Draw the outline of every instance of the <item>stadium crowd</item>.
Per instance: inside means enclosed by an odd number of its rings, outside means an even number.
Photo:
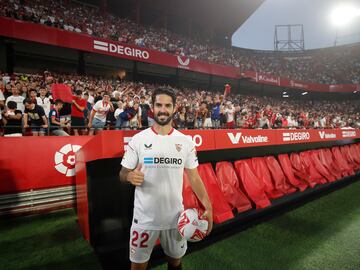
[[[360,84],[360,45],[324,49],[295,54],[283,53],[268,53],[257,51],[239,49],[234,47],[226,48],[216,46],[209,41],[199,40],[182,36],[167,30],[138,24],[126,18],[121,18],[108,13],[101,13],[97,8],[71,1],[31,0],[0,0],[0,15],[20,20],[28,21],[79,33],[83,33],[94,36],[139,46],[218,64],[229,65],[238,67],[243,71],[255,71],[302,81],[329,84]]]
[[[141,129],[152,125],[154,118],[151,107],[151,93],[158,85],[139,82],[131,82],[70,74],[57,74],[46,71],[42,74],[12,74],[0,73],[0,118],[2,125],[2,133],[7,136],[28,135],[44,135],[48,134],[59,135],[91,135],[102,129]],[[235,128],[257,129],[296,128],[360,128],[360,113],[358,100],[333,102],[324,101],[279,99],[267,97],[244,96],[239,94],[220,91],[212,92],[201,89],[175,89],[177,93],[177,108],[174,118],[174,126],[180,129]],[[66,102],[59,99],[53,100],[51,91],[54,83],[69,86],[71,90],[70,101]]]

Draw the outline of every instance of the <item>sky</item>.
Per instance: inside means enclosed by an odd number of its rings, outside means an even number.
[[[341,4],[350,2],[354,6],[360,9],[360,0],[265,0],[263,4],[258,8],[232,36],[232,45],[244,48],[264,50],[274,50],[274,37],[275,25],[294,24],[303,24],[304,32],[305,49],[313,49],[334,46],[335,37],[337,32],[337,45],[360,42],[360,14],[347,24],[341,27],[337,27],[332,23],[331,16],[333,9]],[[278,39],[287,39],[287,33],[281,30],[278,34]],[[299,38],[299,30],[294,29],[294,38]]]

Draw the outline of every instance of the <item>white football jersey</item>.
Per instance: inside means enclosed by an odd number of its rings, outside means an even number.
[[[144,174],[144,181],[142,185],[136,187],[135,193],[133,223],[144,229],[153,230],[164,230],[177,228],[177,220],[181,211],[183,210],[182,196],[183,178],[184,168],[193,169],[197,167],[198,163],[195,146],[191,138],[174,129],[171,130],[168,135],[160,135],[152,128],[148,128],[134,136],[129,143],[122,160],[121,165],[129,169],[135,169],[140,162],[142,166],[141,170]]]

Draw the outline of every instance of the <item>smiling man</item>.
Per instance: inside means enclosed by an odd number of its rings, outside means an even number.
[[[187,247],[186,240],[182,239],[177,230],[177,221],[180,214],[183,209],[182,198],[183,174],[185,169],[189,177],[192,188],[206,210],[203,215],[209,222],[209,234],[211,230],[213,221],[212,212],[212,207],[206,191],[197,170],[198,162],[194,143],[189,138],[172,127],[172,118],[175,111],[176,96],[173,90],[168,88],[158,88],[153,92],[152,101],[155,122],[153,126],[135,135],[129,143],[121,163],[120,180],[124,182],[128,182],[135,186],[134,214],[130,234],[130,250],[131,270],[146,269],[149,260],[157,239],[160,238],[161,245],[168,259],[168,269],[181,269],[181,258],[186,252]]]

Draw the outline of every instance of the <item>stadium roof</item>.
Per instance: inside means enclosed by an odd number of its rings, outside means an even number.
[[[227,35],[230,40],[232,35],[257,9],[265,0],[194,0],[184,0],[180,1],[176,0],[125,0],[121,1],[107,0],[107,9],[111,12],[119,15],[123,17],[129,17],[136,18],[136,7],[139,7],[140,12],[139,17],[140,22],[144,24],[148,24],[161,27],[163,25],[164,17],[167,17],[167,27],[172,31],[184,34],[188,34],[189,24],[191,24],[192,34],[197,35],[200,33],[207,34],[212,31],[213,36],[213,40],[223,40]],[[100,6],[101,0],[84,0],[81,2],[86,2]]]

